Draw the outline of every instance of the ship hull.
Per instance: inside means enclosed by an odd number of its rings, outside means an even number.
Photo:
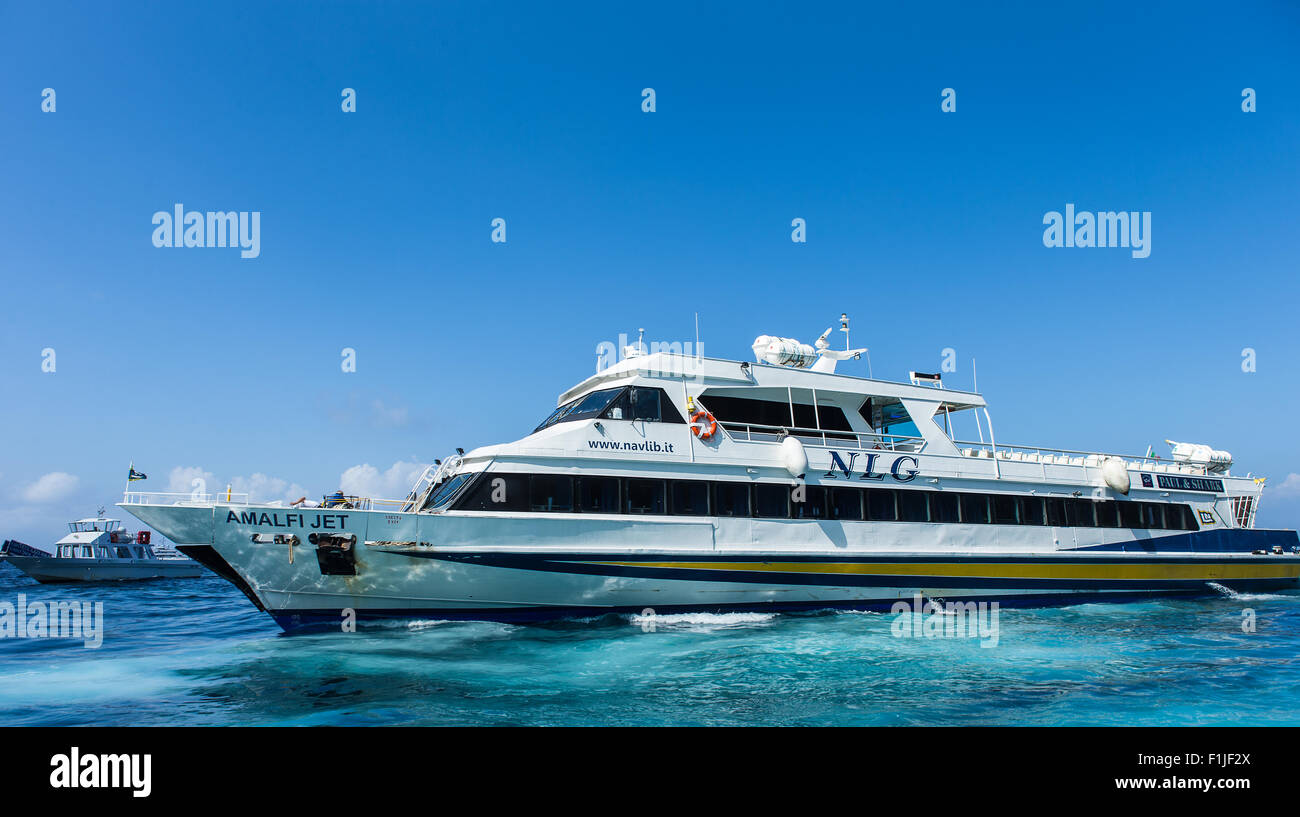
[[[949,601],[995,601],[1008,606],[1051,605],[1244,590],[1286,590],[1300,583],[1300,545],[1294,531],[1222,530],[1134,538],[1132,531],[1096,531],[1097,542],[1062,548],[1049,527],[1039,539],[1025,538],[1025,530],[997,531],[998,526],[856,524],[867,538],[845,543],[837,523],[789,521],[561,518],[398,514],[356,510],[122,505],[175,542],[182,551],[229,580],[287,630],[345,627],[349,622],[399,618],[535,621],[626,613],[853,610],[886,610],[918,596]],[[308,542],[309,531],[356,537],[349,553],[326,553]]]
[[[171,563],[161,560],[124,563],[120,560],[11,556],[7,560],[32,579],[45,584],[88,582],[134,581],[167,578],[193,578],[202,575],[204,567],[195,563]]]

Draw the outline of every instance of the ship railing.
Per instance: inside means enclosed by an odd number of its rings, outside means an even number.
[[[362,510],[380,510],[387,509],[402,510],[409,502],[405,499],[396,499],[378,498],[349,495],[341,495],[336,493],[324,496],[319,504],[306,506],[324,509],[332,508]]]
[[[249,494],[245,492],[222,491],[213,493],[199,492],[160,492],[125,491],[122,504],[181,506],[191,505],[195,506],[217,504],[249,505]]]
[[[987,459],[996,458],[1003,461],[1020,462],[1043,465],[1068,465],[1090,467],[1098,467],[1109,458],[1122,460],[1128,470],[1143,470],[1191,475],[1206,475],[1210,473],[1206,465],[1147,455],[1125,455],[1046,447],[997,444],[996,449],[991,443],[953,440],[962,456]]]
[[[731,440],[743,442],[777,442],[785,436],[794,436],[806,445],[867,450],[883,450],[913,453],[921,451],[925,444],[924,438],[919,437],[861,432],[762,425],[719,421],[719,425]]]
[[[252,501],[248,492],[219,491],[211,493],[199,492],[150,492],[126,491],[122,500],[123,504],[167,506],[208,506],[216,504],[241,506],[254,505],[273,507],[298,507],[282,501]],[[365,510],[401,510],[406,504],[407,500],[365,497],[348,495],[327,495],[319,502],[314,502],[303,507],[327,509],[334,508]]]

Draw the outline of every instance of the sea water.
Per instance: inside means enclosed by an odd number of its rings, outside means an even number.
[[[0,725],[313,725],[317,724],[508,725],[1204,725],[1300,724],[1300,593],[1235,594],[1225,589],[1208,598],[999,611],[997,644],[983,647],[980,638],[900,637],[892,613],[613,616],[543,625],[418,621],[347,633],[286,635],[230,585],[217,578],[83,585],[39,585],[6,564],[0,566],[0,600],[103,602],[103,644],[92,650],[76,639],[12,638],[0,639]]]

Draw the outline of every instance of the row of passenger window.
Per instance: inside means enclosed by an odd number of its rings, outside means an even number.
[[[499,474],[487,473],[480,476],[454,506],[454,510],[651,514],[700,516],[924,522],[1037,525],[1182,530],[1199,529],[1192,508],[1183,504],[956,492],[853,487],[795,486],[777,483],[717,482],[588,476]]]

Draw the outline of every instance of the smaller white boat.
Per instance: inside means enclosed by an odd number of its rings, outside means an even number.
[[[204,573],[201,565],[167,545],[152,546],[150,531],[128,532],[119,520],[100,517],[69,522],[70,532],[54,544],[54,554],[15,540],[6,540],[0,547],[0,558],[7,561],[36,581],[46,583],[138,580],[162,578],[194,578]]]

